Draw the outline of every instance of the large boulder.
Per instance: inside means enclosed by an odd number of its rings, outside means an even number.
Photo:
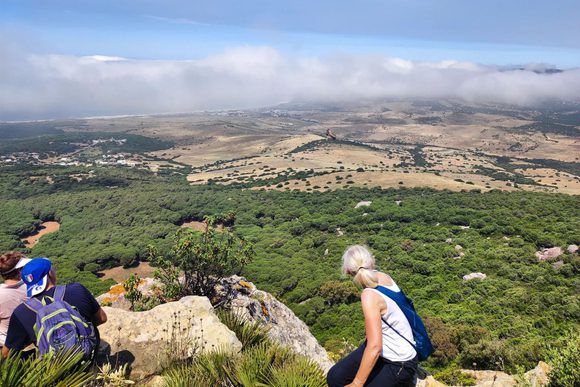
[[[101,343],[99,350],[99,361],[108,361],[112,364],[129,364],[132,378],[137,379],[160,372],[165,364],[169,361],[188,357],[199,351],[211,350],[219,347],[234,351],[241,351],[241,344],[234,333],[227,328],[217,317],[209,300],[205,297],[189,296],[178,301],[160,305],[148,311],[142,312],[132,312],[117,308],[103,307],[108,317],[108,321],[100,327]]]
[[[285,305],[269,293],[259,290],[250,282],[246,281],[243,277],[233,276],[223,280],[218,291],[223,297],[227,296],[233,310],[253,321],[258,321],[269,328],[268,334],[273,341],[311,359],[317,363],[326,371],[333,365],[326,351],[311,333],[307,325],[302,321]]]

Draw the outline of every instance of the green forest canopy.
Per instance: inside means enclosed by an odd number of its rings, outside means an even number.
[[[182,222],[230,211],[237,212],[236,231],[255,244],[257,256],[242,273],[260,288],[275,294],[307,323],[317,339],[331,351],[340,351],[344,339],[355,345],[365,336],[357,290],[339,272],[342,251],[350,244],[367,244],[375,252],[380,270],[390,273],[412,299],[421,314],[425,315],[439,350],[431,360],[432,366],[443,366],[453,361],[469,367],[514,369],[517,365],[530,367],[542,357],[543,342],[561,337],[580,320],[579,279],[580,259],[577,254],[567,253],[558,258],[563,263],[539,262],[533,253],[540,248],[580,243],[580,197],[557,194],[491,191],[487,193],[438,191],[427,189],[364,189],[354,188],[321,193],[262,191],[220,186],[189,186],[181,175],[160,175],[124,168],[94,168],[94,177],[79,182],[69,177],[83,168],[47,167],[11,168],[1,169],[0,192],[0,250],[19,249],[27,252],[20,238],[34,231],[42,221],[57,220],[62,224],[58,233],[46,235],[28,254],[53,258],[60,282],[80,281],[96,293],[105,292],[112,283],[99,280],[93,272],[120,264],[129,265],[145,258],[148,244],[156,244],[161,251],[169,249],[171,238]],[[463,281],[462,276],[473,272],[487,273],[486,280]],[[373,201],[369,207],[353,208],[361,200]],[[454,245],[461,245],[464,256],[460,257]],[[41,176],[47,175],[53,178],[53,185]],[[337,227],[345,234],[339,237]]]

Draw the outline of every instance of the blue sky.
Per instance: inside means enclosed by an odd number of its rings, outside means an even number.
[[[229,47],[266,45],[292,56],[321,55],[339,53],[373,53],[420,61],[434,61],[451,59],[503,65],[533,63],[547,63],[566,68],[580,66],[580,0],[382,0],[333,1],[327,0],[217,0],[205,1],[149,0],[131,1],[115,0],[2,0],[0,11],[0,32],[6,39],[21,41],[31,50],[38,52],[78,55],[105,55],[144,59],[195,59],[219,52]]]

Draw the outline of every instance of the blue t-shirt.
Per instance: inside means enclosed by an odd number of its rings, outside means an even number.
[[[10,319],[5,345],[12,350],[22,350],[31,343],[36,343],[36,338],[33,327],[36,322],[36,313],[31,310],[25,305],[21,303],[14,311]],[[100,306],[92,294],[84,286],[79,283],[67,284],[64,296],[64,301],[76,308],[86,321],[93,322],[94,315],[100,308]],[[34,297],[41,299],[45,296],[53,297],[55,288],[54,287]]]

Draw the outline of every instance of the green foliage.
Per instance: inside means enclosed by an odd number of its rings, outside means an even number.
[[[244,266],[250,262],[254,254],[253,247],[242,237],[235,234],[225,227],[219,234],[213,226],[219,223],[223,225],[233,224],[235,217],[233,213],[223,217],[205,217],[206,228],[200,237],[193,231],[189,229],[182,229],[177,232],[174,241],[174,245],[166,258],[160,255],[153,246],[150,250],[149,260],[161,268],[161,272],[156,277],[161,280],[166,299],[191,295],[203,295],[211,298],[214,293],[214,289],[220,279],[226,276],[239,273]],[[183,281],[178,277],[177,272],[183,273]]]
[[[549,374],[549,387],[571,387],[580,385],[580,331],[575,331],[567,334],[559,345],[550,345],[547,354],[547,362],[553,367]]]
[[[244,348],[242,352],[237,354],[222,350],[197,355],[189,364],[177,365],[165,373],[165,381],[168,387],[179,386],[212,386],[253,387],[257,386],[270,387],[321,387],[326,385],[325,377],[319,366],[303,356],[297,355],[284,348],[264,342],[249,348]]]
[[[328,281],[321,285],[319,292],[320,296],[323,297],[328,305],[337,305],[342,303],[347,304],[354,302],[359,298],[359,294],[360,290],[356,287],[352,281]]]
[[[123,287],[125,291],[125,298],[128,299],[131,305],[130,307],[131,311],[135,311],[135,304],[142,299],[143,295],[141,291],[138,288],[140,281],[140,277],[136,274],[131,274],[129,278],[123,283]]]
[[[435,374],[434,377],[436,380],[446,384],[446,385],[459,386],[475,386],[476,382],[475,378],[463,372],[459,369],[455,368],[449,368],[441,371]]]
[[[11,352],[10,356],[4,359],[0,357],[0,386],[11,387],[28,387],[45,386],[66,387],[81,386],[85,384],[92,376],[88,369],[88,363],[81,364],[82,353],[62,352],[58,354],[50,354],[39,358],[35,357],[21,358],[19,353]]]
[[[111,284],[96,277],[93,272],[130,262],[147,260],[149,244],[163,259],[158,266],[166,284],[174,284],[175,288],[165,287],[169,300],[178,297],[182,288],[176,284],[181,269],[171,261],[175,233],[183,222],[236,211],[235,234],[254,247],[254,258],[240,272],[260,288],[277,296],[305,322],[320,342],[338,352],[341,339],[357,346],[364,337],[364,324],[359,302],[350,291],[340,275],[341,254],[349,244],[362,243],[369,245],[375,254],[379,269],[388,272],[413,300],[421,315],[440,319],[436,332],[442,348],[457,348],[457,356],[435,356],[427,366],[440,367],[455,362],[467,367],[488,365],[492,368],[512,370],[519,366],[529,369],[545,356],[542,342],[560,339],[580,318],[580,299],[576,290],[580,264],[579,254],[564,253],[558,266],[552,261],[540,262],[533,254],[540,248],[580,243],[579,196],[525,192],[454,192],[425,189],[350,189],[315,193],[243,190],[222,186],[190,186],[180,177],[156,175],[136,170],[110,168],[94,170],[97,182],[69,180],[69,174],[80,172],[78,168],[37,167],[24,169],[2,167],[0,183],[0,250],[19,249],[33,256],[49,256],[53,261],[60,284],[79,280],[96,294],[107,291]],[[43,237],[33,249],[26,249],[20,238],[33,232],[41,221],[56,220],[61,223],[60,231]],[[202,242],[203,234],[183,230],[178,240],[191,241],[191,246]],[[484,281],[462,281],[463,275],[480,271],[488,274]],[[354,206],[361,200],[373,201],[365,217]],[[215,232],[216,243],[227,245],[225,233]],[[46,184],[46,175],[56,176],[54,184]],[[463,257],[453,248],[457,244],[462,246]],[[109,182],[118,188],[108,188]]]
[[[242,346],[245,350],[269,341],[268,334],[269,329],[259,321],[249,322],[241,313],[226,309],[222,309],[217,312],[218,317],[223,324],[227,326],[230,330],[234,332],[242,344]]]

